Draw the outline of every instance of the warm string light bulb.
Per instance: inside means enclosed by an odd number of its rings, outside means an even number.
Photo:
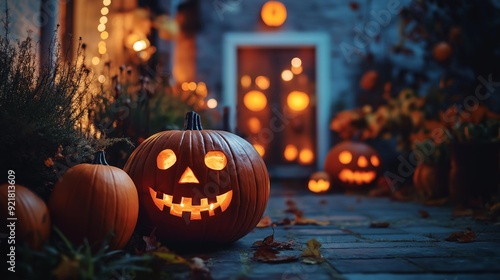
[[[100,11],[101,17],[100,15],[98,26],[97,24],[97,29],[100,33],[100,36],[101,40],[98,44],[98,53],[99,53],[101,57],[107,53],[106,42],[105,42],[109,37],[109,32],[105,30],[107,29],[106,24],[108,23],[108,19],[107,15],[109,14],[109,7],[111,4],[111,0],[103,0],[103,5]],[[96,66],[104,60],[98,57],[99,56],[94,56],[92,59],[92,64]],[[104,83],[105,79],[99,79],[99,82]]]

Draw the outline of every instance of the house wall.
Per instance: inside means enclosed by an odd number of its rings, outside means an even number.
[[[39,0],[25,0],[21,1],[15,0],[7,0],[6,2],[2,1],[0,11],[1,9],[0,18],[5,20],[5,8],[7,7],[9,11],[9,38],[13,40],[22,40],[26,38],[29,32],[36,43],[40,40],[40,30],[47,18],[53,15],[54,11],[51,6],[46,6],[44,11],[41,8],[41,4]],[[4,31],[2,25],[2,34]]]
[[[201,28],[197,34],[197,80],[206,82],[210,96],[221,99],[223,90],[221,59],[222,55],[224,34],[231,32],[323,32],[329,35],[330,41],[330,57],[324,58],[330,60],[330,82],[332,95],[341,97],[345,107],[351,107],[355,105],[356,93],[359,89],[358,82],[360,74],[366,70],[366,53],[370,51],[375,59],[386,59],[388,51],[399,39],[397,30],[399,21],[398,14],[399,10],[410,1],[406,0],[382,0],[378,1],[368,0],[347,1],[319,0],[298,1],[294,0],[280,0],[287,6],[288,18],[282,27],[274,29],[265,26],[260,17],[260,9],[266,0],[234,0],[228,1],[217,0],[213,1],[200,1],[200,14]],[[419,67],[420,56],[416,55],[413,61],[404,60],[400,62],[401,67]],[[332,107],[340,100],[333,100]]]

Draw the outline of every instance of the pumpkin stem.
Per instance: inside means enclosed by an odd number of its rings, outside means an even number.
[[[94,164],[109,165],[106,160],[105,156],[105,152],[103,151],[99,151],[95,153],[93,163]]]
[[[184,125],[184,130],[203,130],[201,123],[200,116],[200,115],[193,111],[192,111],[186,114]]]

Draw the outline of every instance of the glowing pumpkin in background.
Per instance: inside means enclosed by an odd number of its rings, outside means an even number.
[[[330,150],[325,159],[324,169],[330,176],[332,183],[348,189],[359,189],[371,186],[375,183],[381,169],[381,164],[380,157],[376,151],[367,144],[360,142],[345,141],[338,144]]]
[[[312,174],[308,182],[308,188],[311,192],[318,193],[323,193],[327,192],[330,188],[330,177],[327,172],[319,171]]]
[[[9,185],[4,184],[0,186],[0,217],[6,224],[10,224],[8,218],[17,218],[15,221],[15,230],[7,227],[3,227],[0,232],[9,234],[8,230],[14,230],[16,239],[16,245],[20,244],[20,241],[25,242],[33,249],[41,249],[42,245],[47,241],[50,235],[51,227],[49,211],[44,201],[29,189],[21,185],[15,185],[15,191],[10,191]],[[12,211],[8,210],[9,206],[13,206],[16,208]],[[12,199],[15,194],[15,201],[9,200],[9,196]],[[10,215],[11,212],[15,215]]]
[[[236,135],[225,131],[202,130],[199,114],[191,112],[186,115],[184,130],[164,131],[151,136],[135,149],[124,167],[136,184],[139,193],[140,205],[140,214],[139,223],[145,232],[155,230],[155,235],[167,244],[200,244],[229,243],[237,240],[253,230],[261,218],[267,204],[270,188],[269,176],[264,162],[259,154],[250,143]]]

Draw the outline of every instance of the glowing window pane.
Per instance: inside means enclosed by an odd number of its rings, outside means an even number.
[[[255,81],[256,85],[262,90],[265,90],[269,88],[270,84],[270,82],[268,78],[264,76],[258,76]]]
[[[286,146],[284,152],[284,156],[287,161],[292,161],[296,159],[298,155],[298,150],[295,145],[292,145],[290,144]]]
[[[290,108],[291,109],[295,111],[302,111],[308,107],[309,103],[310,102],[309,97],[306,93],[298,91],[293,91],[287,95],[287,103]]]
[[[314,156],[313,152],[309,149],[304,149],[300,151],[299,156],[299,161],[300,163],[307,164],[312,163]]]
[[[281,74],[281,78],[285,81],[291,81],[293,78],[293,73],[289,70],[284,70]]]

